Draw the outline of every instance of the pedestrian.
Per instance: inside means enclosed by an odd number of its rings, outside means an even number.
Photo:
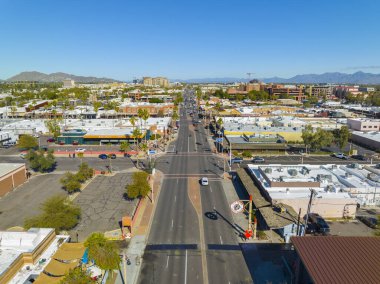
[[[69,158],[71,158],[71,153],[69,153]]]
[[[73,153],[73,158],[75,158],[75,153]]]

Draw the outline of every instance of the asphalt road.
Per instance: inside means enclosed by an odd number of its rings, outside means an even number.
[[[177,140],[174,147],[176,152],[169,154],[157,159],[155,163],[157,168],[164,172],[165,176],[151,228],[140,276],[139,283],[203,283],[203,273],[207,271],[208,283],[252,283],[251,277],[236,238],[235,231],[231,224],[232,217],[220,181],[220,177],[223,172],[223,162],[210,152],[206,134],[200,125],[194,132],[191,125],[191,119],[188,115],[184,115],[181,110],[180,127]],[[196,211],[188,195],[188,183],[190,177],[200,178],[206,175],[209,179],[209,186],[201,187],[201,197],[202,211],[200,216],[203,226],[201,227]],[[202,253],[206,255],[207,267],[202,267]],[[202,251],[201,235],[204,238],[206,251]]]

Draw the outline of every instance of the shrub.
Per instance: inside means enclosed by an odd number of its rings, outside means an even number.
[[[248,158],[252,157],[252,153],[251,152],[246,150],[247,151],[243,151],[242,156]]]

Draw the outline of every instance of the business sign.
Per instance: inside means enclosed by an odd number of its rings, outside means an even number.
[[[239,213],[243,211],[244,209],[244,203],[242,201],[238,200],[238,201],[233,202],[230,206],[233,213]]]
[[[148,154],[149,152],[149,156],[150,155],[156,154],[156,151],[154,150],[149,150]]]

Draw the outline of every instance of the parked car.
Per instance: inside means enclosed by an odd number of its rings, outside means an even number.
[[[330,232],[330,228],[326,221],[318,214],[316,213],[311,213],[309,214],[308,223],[308,227],[310,226],[310,230],[308,229],[307,232],[319,234],[328,235]]]
[[[8,148],[16,145],[16,142],[12,141],[8,141],[10,142],[4,142],[3,145],[4,148]]]
[[[83,153],[87,150],[83,148],[78,148],[74,150],[76,151],[75,152],[79,153]]]
[[[59,145],[65,145],[65,142],[63,141],[61,141],[60,140]]]
[[[209,184],[208,179],[207,177],[202,177],[200,181],[201,181],[201,185],[203,186],[207,186]]]
[[[74,141],[73,140],[72,145],[78,145],[80,143],[78,141]]]
[[[363,155],[352,155],[351,158],[363,161],[367,161],[367,158]]]
[[[374,217],[368,216],[358,216],[357,219],[359,220],[369,227],[373,229],[377,229],[379,226],[378,219]]]
[[[20,155],[19,156],[23,159],[25,159],[27,154],[25,153],[20,153]]]
[[[231,159],[231,164],[239,163],[237,164],[239,164],[243,162],[243,158],[237,157]]]
[[[101,154],[98,156],[100,159],[104,159],[103,160],[108,158],[108,155],[106,154]]]
[[[108,156],[112,159],[116,159],[116,154],[113,153]]]
[[[261,157],[254,157],[256,158],[252,159],[252,162],[255,163],[265,163],[265,159]]]
[[[331,156],[341,159],[343,159],[347,160],[348,158],[349,157],[342,153],[335,153]]]
[[[48,143],[52,143],[56,141],[55,140],[54,138],[48,138],[47,141]]]

